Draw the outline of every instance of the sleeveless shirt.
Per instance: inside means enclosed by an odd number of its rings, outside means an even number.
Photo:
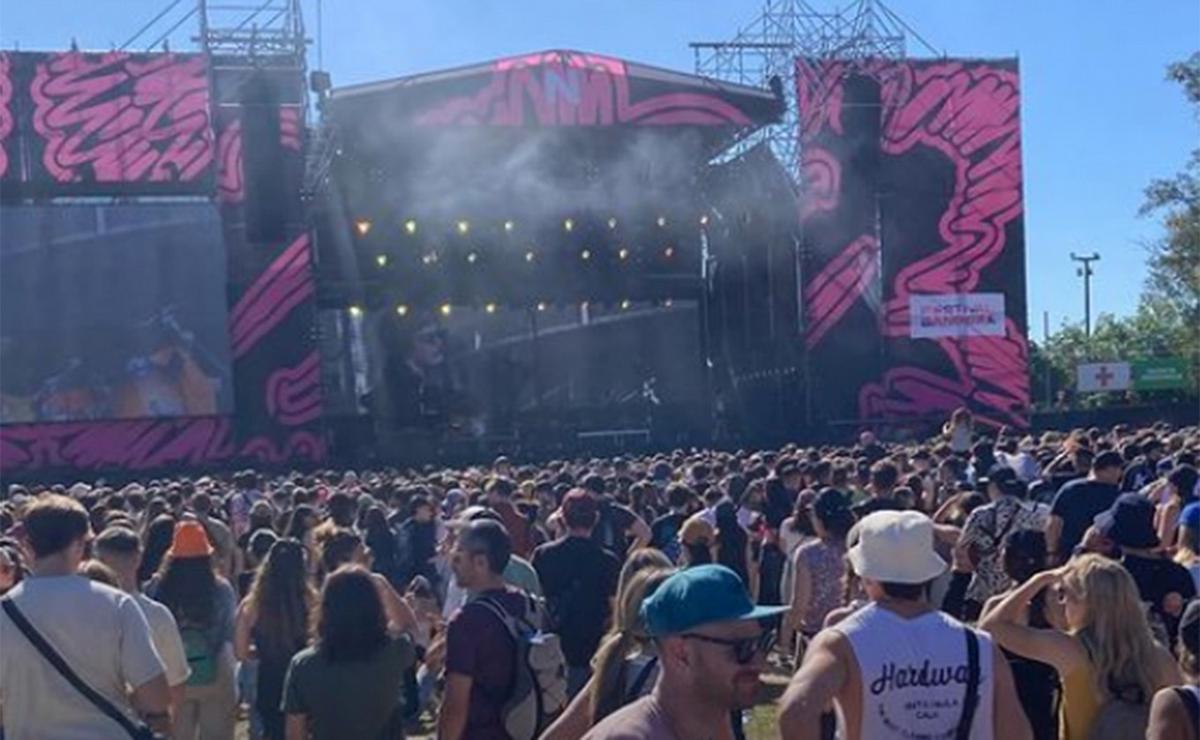
[[[875,740],[894,738],[954,739],[961,716],[969,675],[965,626],[945,613],[933,610],[908,620],[875,604],[870,604],[831,628],[846,637],[852,648],[862,676],[862,717],[861,738]],[[975,630],[979,646],[979,698],[970,733],[972,740],[989,740],[993,739],[994,680],[992,640],[988,635]]]

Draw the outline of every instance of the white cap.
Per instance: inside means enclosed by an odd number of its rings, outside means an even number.
[[[883,582],[910,584],[925,583],[942,574],[948,565],[933,549],[934,537],[933,523],[926,515],[913,511],[880,511],[869,515],[857,523],[858,542],[847,553],[855,572],[861,577]]]

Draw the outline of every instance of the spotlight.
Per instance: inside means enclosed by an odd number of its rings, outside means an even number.
[[[573,219],[569,218],[564,220],[563,225],[565,231],[569,232],[573,231],[574,225],[575,225]]]
[[[709,218],[708,214],[703,214],[700,218],[700,226],[707,226],[709,222]]]
[[[515,227],[514,221],[510,220],[506,220],[503,224],[503,228],[506,233],[511,233]]]
[[[530,250],[525,253],[524,257],[525,261],[530,263],[534,261],[535,255],[534,251]]]
[[[629,256],[629,249],[622,247],[618,252],[618,258],[621,260],[626,260]]]
[[[591,252],[587,249],[583,249],[580,254],[581,260],[589,260],[591,256]]]
[[[354,227],[357,233],[361,237],[365,237],[370,231],[372,227],[372,221],[365,219],[355,220]]]
[[[665,216],[659,215],[656,221],[657,225],[661,228],[665,228],[667,224],[667,220]]]
[[[459,220],[456,225],[456,229],[460,235],[466,235],[470,229],[470,225],[468,221],[464,220]]]
[[[438,256],[436,252],[430,252],[422,256],[422,261],[426,266],[436,264],[438,260]]]
[[[621,301],[620,306],[621,310],[628,310],[631,305],[631,301],[627,299]]]
[[[607,222],[608,228],[611,229],[616,229],[618,222],[616,217],[610,217]]]
[[[489,314],[494,314],[497,308],[495,303],[487,303],[485,306],[485,311]]]
[[[444,316],[449,316],[452,312],[452,307],[450,303],[445,303],[440,306],[440,313]]]
[[[536,307],[539,312],[545,311],[548,305],[544,302],[539,302]]]
[[[410,235],[414,235],[417,231],[417,223],[414,219],[409,219],[404,222],[403,227],[406,234]]]
[[[477,254],[474,252],[470,252],[467,256],[468,263],[474,264],[478,258]]]
[[[386,254],[380,254],[376,256],[376,262],[378,266],[382,268],[387,266],[388,262],[388,258]]]
[[[407,305],[403,304],[398,304],[396,307],[396,312],[399,316],[403,317],[408,315],[409,309]]]
[[[663,303],[663,307],[670,308],[673,304],[673,300],[671,299],[666,299]]]
[[[363,310],[360,306],[356,305],[351,305],[348,310],[351,317],[356,318],[360,318],[363,314]]]
[[[673,257],[675,252],[674,248],[671,246],[669,246],[664,249],[663,253],[665,258],[669,259]]]

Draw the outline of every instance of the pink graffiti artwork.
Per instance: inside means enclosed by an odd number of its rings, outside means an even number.
[[[5,53],[0,52],[0,178],[8,172],[9,161],[7,150],[8,137],[13,132],[14,122],[11,106],[13,95],[13,82],[10,75],[11,66],[9,56]]]
[[[297,426],[313,421],[321,415],[321,391],[319,379],[320,359],[318,352],[314,351],[295,367],[278,369],[269,377],[266,386],[266,405],[269,414],[285,426]]]
[[[42,163],[51,176],[59,182],[188,182],[204,175],[212,162],[214,145],[208,114],[208,93],[205,63],[203,56],[164,54],[134,56],[126,53],[88,54],[72,52],[51,55],[38,64],[29,90],[34,104],[33,127],[44,142]]]
[[[231,347],[235,359],[242,357],[260,340],[283,321],[295,308],[313,295],[314,281],[311,269],[311,240],[309,234],[305,233],[295,239],[263,272],[245,292],[232,309],[229,318]]]
[[[526,110],[532,106],[534,123],[540,126],[588,126],[621,124],[638,125],[747,126],[750,119],[735,106],[716,96],[700,93],[673,93],[655,96],[636,102],[630,100],[628,71],[624,61],[594,54],[555,51],[501,60],[494,63],[491,79],[485,87],[474,94],[446,100],[413,116],[416,125],[433,126],[460,125],[527,126]]]
[[[827,333],[855,303],[860,295],[878,278],[878,243],[874,236],[864,234],[849,244],[822,269],[805,287],[805,310],[810,322],[806,334],[807,349],[813,349]]]
[[[245,198],[242,163],[242,142],[241,119],[236,117],[230,119],[221,129],[217,139],[217,184],[218,200],[225,204],[240,204]],[[279,115],[281,147],[297,153],[301,150],[303,125],[299,109],[293,106],[281,106]]]

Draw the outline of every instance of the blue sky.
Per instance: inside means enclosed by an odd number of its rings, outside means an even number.
[[[955,57],[1020,56],[1022,78],[1030,335],[1041,338],[1042,311],[1049,311],[1052,327],[1082,316],[1082,286],[1067,255],[1073,250],[1101,253],[1093,283],[1093,311],[1123,314],[1134,310],[1145,272],[1143,244],[1162,233],[1156,221],[1137,217],[1144,187],[1151,178],[1176,172],[1200,139],[1200,127],[1177,86],[1164,80],[1165,65],[1200,49],[1200,1],[1185,0],[894,0],[888,5],[936,47]],[[324,0],[323,59],[336,85],[380,79],[545,48],[569,48],[600,52],[686,71],[694,64],[688,41],[726,39],[758,14],[761,3],[751,0]],[[0,0],[0,47],[31,49],[64,48],[74,36],[82,48],[105,48],[121,43],[169,2],[163,0]],[[172,37],[174,49],[186,49],[195,24],[187,23]],[[302,0],[310,33],[316,36],[316,0]],[[814,7],[827,8],[845,3],[809,0]]]

